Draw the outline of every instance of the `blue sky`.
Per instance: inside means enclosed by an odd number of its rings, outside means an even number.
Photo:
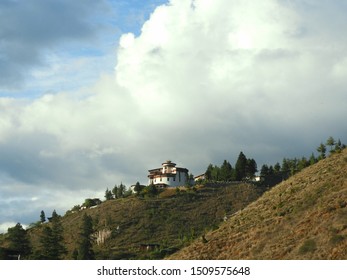
[[[310,156],[317,146],[331,135],[347,143],[346,112],[347,40],[342,32],[347,24],[347,5],[338,1],[231,0],[103,1],[34,0],[26,1],[4,0],[0,4],[0,231],[17,222],[25,224],[38,220],[41,209],[50,214],[55,208],[60,214],[89,197],[103,197],[105,189],[123,182],[128,186],[137,182],[147,183],[147,170],[158,167],[162,162],[169,159],[197,174],[203,173],[209,163],[221,164],[225,158],[233,164],[240,151],[257,161],[259,169],[262,163],[273,164],[285,157]]]

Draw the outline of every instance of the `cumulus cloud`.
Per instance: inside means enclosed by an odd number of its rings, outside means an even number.
[[[146,183],[146,171],[169,159],[197,174],[204,172],[209,163],[221,164],[224,158],[233,161],[241,150],[258,162],[272,164],[285,157],[306,155],[331,134],[346,142],[347,131],[344,122],[346,103],[346,40],[337,27],[347,23],[339,2],[332,1],[318,2],[313,1],[189,0],[171,0],[169,4],[158,7],[144,24],[140,35],[128,33],[121,36],[117,53],[115,75],[104,75],[93,87],[45,95],[33,100],[0,98],[0,165],[3,197],[36,197],[34,201],[26,200],[38,212],[44,200],[51,207],[58,202],[61,209],[72,206],[94,193],[102,197],[105,189],[122,181],[128,185],[137,182]]]
[[[342,128],[342,117],[346,100],[341,82],[334,73],[345,72],[343,68],[338,66],[341,58],[345,56],[345,38],[340,36],[338,32],[327,28],[324,21],[325,9],[327,5],[338,14],[337,18],[343,21],[338,5],[308,3],[314,12],[294,2],[264,1],[254,3],[254,1],[171,1],[170,5],[158,7],[148,22],[143,25],[141,36],[134,38],[129,33],[121,38],[116,75],[118,83],[129,90],[137,101],[142,113],[148,116],[151,123],[149,135],[156,137],[156,131],[160,131],[161,135],[171,135],[178,123],[185,124],[184,134],[193,137],[201,143],[201,147],[223,136],[230,141],[223,141],[225,150],[229,144],[241,148],[243,143],[257,143],[258,138],[269,145],[269,149],[277,142],[299,144],[292,135],[308,129],[317,138],[317,121],[324,127],[326,135],[332,132],[328,124],[336,120],[335,125]],[[220,132],[213,139],[214,129]],[[208,129],[202,129],[198,126],[203,126]]]

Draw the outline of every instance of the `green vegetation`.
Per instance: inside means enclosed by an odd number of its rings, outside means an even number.
[[[326,146],[330,147],[329,151],[330,155],[332,154],[341,152],[347,145],[342,144],[340,140],[336,141],[331,135],[326,141],[326,144],[321,143],[317,148],[319,154],[316,158],[313,152],[309,158],[304,157],[296,158],[284,158],[281,165],[278,161],[275,165],[262,164],[260,171],[260,175],[261,181],[258,183],[263,187],[270,188],[293,175],[301,171],[305,168],[312,165],[325,158],[327,150]],[[221,166],[209,164],[205,173],[207,182],[224,182],[247,181],[253,181],[254,178],[257,171],[257,164],[255,160],[250,158],[247,158],[243,152],[241,151],[233,168],[229,161],[224,160]]]
[[[307,240],[306,240],[303,245],[299,248],[299,254],[305,254],[314,252],[317,248],[317,246],[315,240],[311,239]]]
[[[269,166],[265,164],[261,167],[260,176],[262,180],[261,182],[263,186],[270,187],[275,185],[301,171],[307,167],[315,164],[319,161],[326,158],[326,146],[322,143],[316,148],[319,153],[318,157],[315,157],[313,153],[311,155],[308,159],[305,157],[289,159],[288,158],[284,158],[281,166],[278,162],[273,166],[271,165]],[[336,142],[333,137],[330,136],[326,141],[326,145],[330,146],[330,154],[338,153],[342,151],[346,146],[339,140]]]
[[[39,249],[35,252],[36,258],[41,259],[57,260],[62,259],[67,252],[66,248],[64,244],[63,229],[62,225],[61,216],[58,215],[54,209],[52,215],[50,224],[44,225],[39,240],[40,244]]]
[[[254,159],[247,158],[241,150],[239,155],[234,168],[232,166],[227,160],[224,160],[222,165],[220,167],[216,165],[209,164],[205,173],[207,181],[221,181],[228,182],[235,181],[250,180],[254,177],[257,170],[257,165]]]
[[[92,245],[93,240],[92,235],[94,231],[93,232],[93,227],[92,218],[86,214],[84,212],[84,214],[82,218],[82,226],[80,234],[79,247],[77,257],[78,255],[78,259],[83,260],[90,260],[94,259],[93,243]]]
[[[130,190],[126,190],[126,187],[122,182],[119,186],[115,185],[112,190],[110,190],[107,188],[105,192],[105,199],[108,200],[123,198],[128,196],[132,194],[132,191]]]
[[[25,258],[29,256],[31,252],[31,246],[29,238],[27,234],[27,231],[23,229],[22,224],[18,223],[13,227],[8,229],[8,234],[7,238],[9,242],[9,249],[12,250],[18,254],[23,258]]]
[[[40,222],[43,223],[47,220],[46,219],[45,213],[42,209],[40,216]]]

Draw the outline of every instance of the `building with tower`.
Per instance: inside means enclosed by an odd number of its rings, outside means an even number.
[[[177,167],[175,166],[177,165],[169,160],[163,163],[162,162],[162,167],[154,169],[148,170],[149,174],[148,176],[149,180],[149,184],[153,184],[160,187],[173,187],[184,186],[188,183],[190,179],[188,173],[190,171],[186,168]]]

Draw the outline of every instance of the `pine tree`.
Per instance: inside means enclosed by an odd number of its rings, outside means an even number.
[[[18,222],[14,227],[10,228],[8,228],[8,239],[10,244],[9,245],[10,249],[18,252],[21,256],[21,257],[25,256],[24,257],[28,256],[31,252],[31,245],[25,229],[23,229],[22,225]]]
[[[116,184],[112,190],[112,194],[113,193],[115,199],[119,198],[118,197],[118,187]]]
[[[51,226],[47,225],[43,228],[40,238],[40,253],[39,251],[40,257],[38,258],[43,259],[51,260],[56,259],[56,257],[52,249],[54,242]]]
[[[343,148],[344,144],[343,146],[340,139],[338,139],[338,140],[335,144],[334,151],[337,152],[341,152],[341,151],[344,147]]]
[[[216,165],[214,166],[213,167],[211,176],[212,178],[212,180],[219,181],[220,179],[220,168]]]
[[[238,157],[237,161],[235,165],[235,179],[236,181],[240,181],[246,177],[246,173],[247,159],[245,155],[244,155],[242,151],[241,151]]]
[[[309,159],[309,164],[312,165],[316,163],[317,161],[317,160],[314,155],[313,153],[312,153]]]
[[[246,164],[245,170],[245,174],[248,179],[250,179],[254,178],[255,174],[257,171],[257,165],[255,160],[253,159],[247,159]]]
[[[60,259],[63,255],[67,253],[67,251],[64,245],[63,229],[61,221],[61,217],[58,215],[52,215],[52,231],[54,243],[55,243],[52,249],[53,249],[54,253],[55,253],[56,259]]]
[[[224,181],[230,181],[232,178],[232,174],[233,172],[231,164],[226,160],[224,160],[222,166],[220,168],[220,179]]]
[[[269,169],[268,165],[264,164],[263,164],[261,168],[260,175],[262,178],[266,178],[269,174]]]
[[[52,214],[51,223],[47,225],[43,229],[42,234],[40,238],[41,248],[41,257],[44,259],[54,260],[58,260],[62,258],[67,252],[67,251],[64,245],[63,228],[61,222],[61,217],[57,214],[55,209]]]
[[[326,148],[324,144],[322,142],[318,148],[317,146],[317,151],[320,153],[319,160],[323,159],[327,156],[325,156],[326,150]]]
[[[299,172],[300,171],[310,165],[310,161],[305,158],[307,157],[302,157],[300,161],[299,159],[297,166]]]
[[[107,188],[105,192],[105,198],[106,200],[110,200],[114,198],[113,197],[112,191],[111,191]]]
[[[43,223],[46,221],[45,213],[42,209],[40,216],[40,222]]]
[[[82,218],[82,225],[80,234],[80,238],[78,254],[78,259],[85,260],[93,260],[94,258],[94,252],[92,246],[92,241],[93,225],[92,218],[86,214],[84,214]]]
[[[207,180],[212,180],[213,165],[212,164],[208,164],[210,165],[208,166],[206,171],[205,174]]]
[[[126,186],[121,183],[119,187],[118,188],[117,193],[117,197],[120,198],[124,197],[124,193],[125,193]]]
[[[330,147],[330,152],[332,152],[332,147],[336,144],[335,139],[331,136],[327,139],[326,144],[326,145]]]
[[[143,190],[143,186],[141,186],[139,182],[137,182],[134,188],[134,192],[137,194],[138,194]]]
[[[281,172],[282,171],[285,175],[286,174],[290,171],[290,164],[288,159],[284,158],[282,162]]]

